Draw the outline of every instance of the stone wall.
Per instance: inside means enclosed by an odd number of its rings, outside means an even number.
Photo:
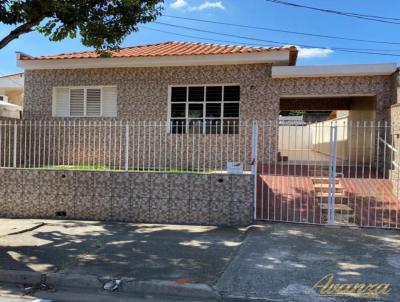
[[[399,104],[400,102],[400,69],[392,75],[393,94],[393,104]]]
[[[0,169],[0,178],[3,182],[0,188],[0,217],[27,218],[51,218],[134,222],[155,223],[190,224],[231,226],[236,225],[247,225],[252,222],[254,177],[250,175],[207,174],[111,172],[97,171],[74,171],[19,169]]]

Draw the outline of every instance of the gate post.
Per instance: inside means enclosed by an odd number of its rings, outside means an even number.
[[[252,124],[252,140],[251,161],[251,171],[254,178],[254,185],[253,204],[253,219],[256,220],[257,216],[257,163],[258,143],[258,126],[257,121],[253,121]]]
[[[129,123],[127,120],[125,127],[125,170],[128,171],[129,169]]]
[[[329,182],[328,189],[329,187],[328,196],[328,224],[333,226],[335,219],[335,204],[336,182],[336,156],[337,134],[337,124],[331,124],[330,129],[330,139],[329,174]]]
[[[17,135],[18,128],[16,120],[14,123],[14,131],[13,136],[14,134],[13,141],[13,168],[17,168],[17,145],[18,133]]]

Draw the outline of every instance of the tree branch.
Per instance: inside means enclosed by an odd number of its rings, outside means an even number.
[[[33,27],[39,24],[44,18],[44,16],[41,16],[19,26],[13,30],[6,36],[2,39],[0,41],[0,49],[4,48],[5,46],[15,39],[18,39],[20,35],[32,31],[32,27]]]

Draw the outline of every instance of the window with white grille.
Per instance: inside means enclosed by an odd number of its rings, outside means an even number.
[[[58,87],[54,88],[53,99],[53,116],[60,117],[117,117],[117,88],[114,86],[105,86],[103,87]]]
[[[216,134],[220,133],[229,134],[234,134],[238,133],[239,125],[240,89],[240,85],[197,85],[195,86],[174,86],[170,87],[169,96],[170,111],[169,119],[171,126],[171,133],[193,133]]]

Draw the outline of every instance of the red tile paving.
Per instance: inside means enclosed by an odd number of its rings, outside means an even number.
[[[257,219],[322,224],[327,223],[326,212],[320,209],[321,199],[315,196],[312,177],[327,177],[328,168],[321,168],[314,170],[299,166],[278,165],[259,167],[257,209]],[[344,177],[340,178],[346,198],[337,198],[336,203],[347,204],[352,210],[348,223],[366,227],[400,227],[400,204],[393,191],[392,183],[387,179],[382,179],[380,173],[364,169],[364,174],[352,168],[345,168],[346,172],[338,168],[344,173]],[[339,214],[346,214],[346,212],[335,211]],[[363,174],[366,178],[360,178]],[[357,178],[353,177],[357,174]]]

